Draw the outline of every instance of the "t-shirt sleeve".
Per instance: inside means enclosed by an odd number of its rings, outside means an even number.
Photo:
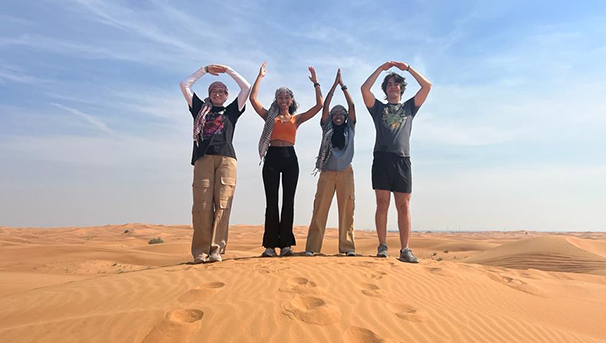
[[[355,123],[356,125],[355,121],[349,120],[348,118],[348,125],[352,131],[355,131]]]
[[[197,115],[200,111],[204,103],[197,95],[198,94],[194,93],[192,99],[192,105],[189,109],[191,113],[193,118],[195,119]]]
[[[238,105],[238,99],[236,98],[226,107],[226,111],[229,117],[231,118],[233,122],[236,122],[237,120],[242,114],[245,110],[245,105],[240,112]]]
[[[368,107],[368,109],[372,117],[375,118],[379,112],[380,112],[382,107],[382,103],[375,98],[375,101],[373,107]]]
[[[420,107],[421,106],[416,106],[414,101],[414,97],[413,97],[406,101],[405,106],[407,106],[408,107],[411,114],[414,117],[417,113]]]

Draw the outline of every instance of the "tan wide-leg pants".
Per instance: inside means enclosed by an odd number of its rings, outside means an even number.
[[[237,173],[237,163],[234,158],[217,155],[206,155],[196,161],[194,166],[193,193],[192,219],[194,232],[192,242],[192,254],[194,258],[203,258],[207,255],[215,252],[224,253],[228,237],[229,218],[233,196],[235,189]]]
[[[339,222],[339,253],[346,253],[350,251],[355,251],[354,234],[354,215],[355,201],[354,178],[353,170],[350,164],[345,170],[340,172],[330,171],[322,171],[319,178],[315,198],[312,218],[309,229],[306,245],[306,250],[317,253],[321,251],[322,244],[326,226],[329,211],[335,191],[337,195],[337,199]]]

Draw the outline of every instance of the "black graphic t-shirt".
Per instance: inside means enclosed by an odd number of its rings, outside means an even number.
[[[203,140],[198,140],[198,146],[194,141],[191,165],[195,165],[196,160],[206,155],[219,155],[236,158],[235,150],[232,143],[236,122],[246,108],[244,106],[241,112],[238,108],[237,98],[226,107],[220,106],[214,106],[206,117],[206,122],[201,134]],[[194,93],[192,100],[192,106],[189,108],[195,122],[195,120],[204,102]]]

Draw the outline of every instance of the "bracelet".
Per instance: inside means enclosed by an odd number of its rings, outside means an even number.
[[[314,85],[314,87],[317,87],[321,85],[317,82],[315,82]]]
[[[346,90],[349,88],[345,85],[344,84],[341,88],[344,92]]]
[[[410,65],[407,65],[407,67],[405,71],[409,71],[410,67]]]
[[[208,72],[208,66],[205,66],[204,69],[207,74]]]

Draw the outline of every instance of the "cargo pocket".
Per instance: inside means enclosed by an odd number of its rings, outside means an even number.
[[[219,204],[221,209],[227,209],[232,198],[235,190],[236,179],[232,177],[221,177],[220,198]]]
[[[193,183],[193,211],[211,211],[213,205],[212,201],[213,195],[213,190],[209,179],[195,179]]]

